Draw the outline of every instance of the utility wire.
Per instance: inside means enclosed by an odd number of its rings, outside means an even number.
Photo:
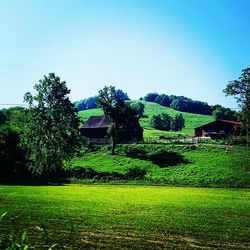
[[[0,63],[0,67],[1,66],[9,68],[19,69],[33,72],[38,73],[40,72],[37,70],[32,69],[23,67],[22,66],[18,66],[6,64]]]
[[[16,74],[12,74],[0,72],[1,75],[11,76],[14,77],[18,77],[31,78],[32,80],[32,77],[23,75]]]
[[[12,106],[21,106],[26,107],[29,105],[27,104],[0,104],[0,107],[5,106],[11,107]]]

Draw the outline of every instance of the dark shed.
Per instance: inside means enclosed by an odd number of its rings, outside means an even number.
[[[104,116],[90,116],[86,123],[85,123],[81,129],[81,134],[84,136],[88,138],[107,138],[108,136],[107,130],[110,123],[108,118]]]
[[[241,123],[239,122],[219,119],[209,123],[195,128],[195,136],[198,137],[203,137],[220,138],[224,138],[230,136],[239,136],[240,134],[240,127]]]
[[[92,139],[98,139],[109,138],[107,131],[110,124],[110,120],[105,116],[91,116],[86,122],[81,129],[81,134],[86,137]],[[143,140],[143,130],[140,125],[139,122],[139,116],[135,116],[134,119],[130,120],[128,125],[129,125],[127,129],[121,132],[119,140],[122,142],[134,140],[140,141]]]

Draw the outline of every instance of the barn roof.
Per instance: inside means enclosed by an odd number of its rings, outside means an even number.
[[[218,119],[216,120],[215,120],[209,123],[205,124],[202,125],[195,128],[195,129],[200,128],[207,125],[211,124],[218,121],[231,124],[237,125],[241,125],[241,123],[239,122],[227,120]]]
[[[108,118],[104,116],[90,116],[89,118],[83,126],[83,128],[107,128],[109,126],[110,122]]]
[[[224,122],[233,124],[238,125],[242,124],[239,122],[234,121],[226,120],[219,119],[219,121],[223,121]]]

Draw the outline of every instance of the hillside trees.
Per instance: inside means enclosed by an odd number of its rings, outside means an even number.
[[[185,122],[184,118],[182,114],[176,114],[174,118],[172,119],[171,126],[171,130],[174,131],[181,131],[185,126]]]
[[[86,110],[91,109],[93,109],[97,107],[96,98],[96,96],[92,97],[89,97],[85,99],[75,102],[74,104],[78,111]],[[116,94],[116,98],[122,100],[127,101],[125,100],[130,100],[130,99],[127,94],[120,89],[116,89],[118,90],[115,90]]]
[[[168,115],[169,114],[163,113],[159,115],[154,115],[152,116],[150,121],[151,125],[153,128],[165,131],[170,131],[170,130],[174,131],[178,131],[182,130],[185,126],[185,121],[181,113],[174,116],[173,118]]]
[[[27,151],[27,156],[30,170],[35,174],[45,177],[56,176],[61,173],[65,162],[67,162],[78,152],[80,147],[79,120],[75,111],[74,105],[70,101],[68,97],[70,91],[67,87],[65,81],[61,81],[54,73],[50,73],[48,76],[44,76],[44,79],[40,80],[38,84],[35,84],[36,95],[32,96],[30,92],[26,93],[24,99],[30,106],[30,117],[28,125],[28,130],[26,134],[24,143]]]
[[[183,96],[179,96],[171,95],[169,96],[165,94],[152,93],[148,93],[144,98],[145,101],[154,102],[166,107],[170,107],[178,111],[185,112],[187,112],[199,114],[210,115],[212,114],[212,107],[207,104],[207,103],[199,101],[196,101],[189,98]]]
[[[229,108],[222,107],[221,105],[215,105],[213,106],[212,107],[212,111],[213,109],[212,113],[213,117],[217,120],[217,119],[221,119],[228,120],[237,121],[237,112],[235,111],[233,111]]]
[[[130,100],[130,99],[127,93],[122,91],[121,89],[117,89],[116,92],[116,98],[124,101],[129,100]]]
[[[139,116],[140,118],[143,117],[145,105],[141,102],[136,102],[138,103],[132,103],[131,106]]]
[[[25,152],[21,145],[21,137],[24,132],[26,128],[25,123],[26,118],[26,114],[24,109],[20,107],[12,107],[14,108],[4,109],[0,111],[0,114],[5,114],[1,117],[5,118],[1,121],[0,128],[0,177],[5,179],[6,178],[10,179],[15,178],[26,177],[28,173],[26,166]]]
[[[227,96],[229,95],[234,96],[238,103],[241,108],[240,117],[240,119],[242,123],[243,128],[247,131],[247,144],[249,148],[249,139],[250,119],[250,66],[245,69],[243,69],[241,75],[237,80],[229,81],[229,82],[226,87],[223,91]]]

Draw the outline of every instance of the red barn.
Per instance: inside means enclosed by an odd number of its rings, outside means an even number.
[[[230,136],[239,136],[241,131],[240,127],[241,123],[239,122],[219,119],[209,123],[195,128],[195,136],[198,137],[211,137],[212,139],[219,138],[224,138]]]

